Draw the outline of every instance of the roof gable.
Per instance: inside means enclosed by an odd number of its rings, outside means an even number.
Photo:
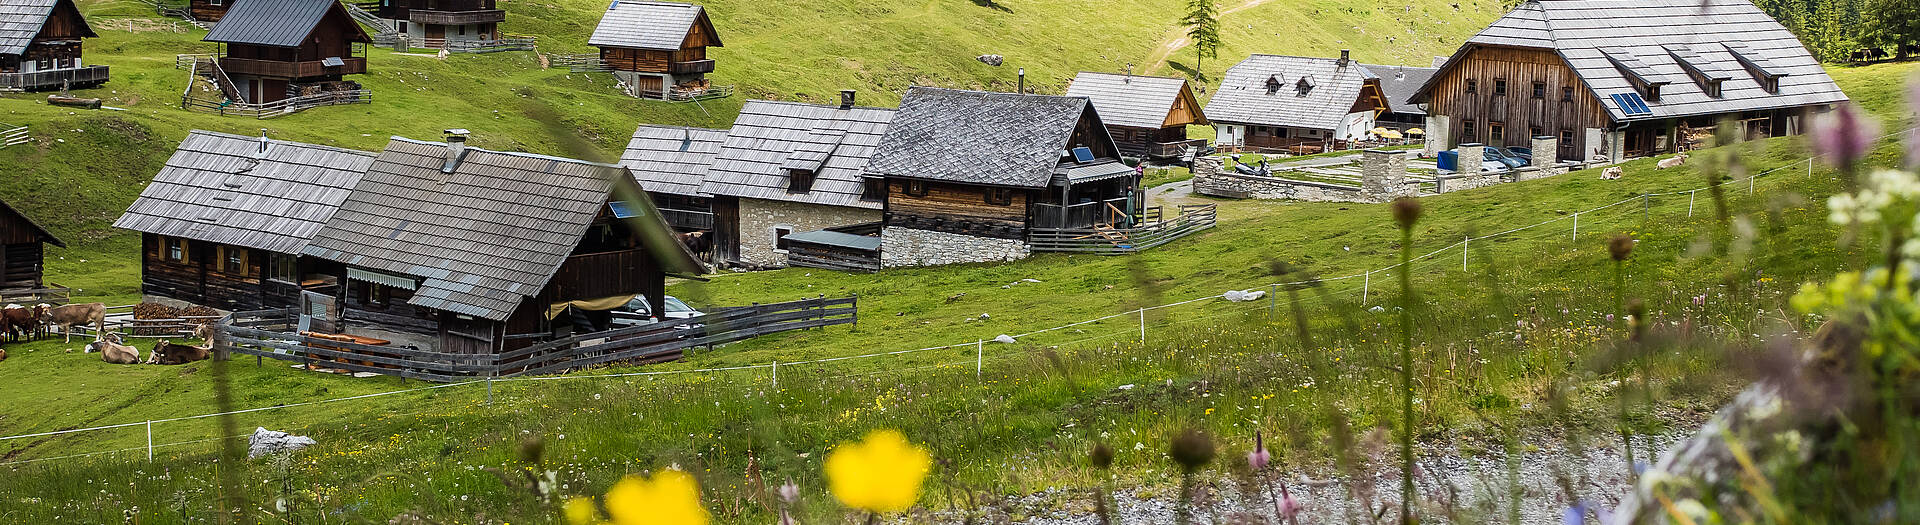
[[[870,158],[897,115],[894,109],[855,106],[847,109],[829,105],[755,100],[746,103],[713,159],[700,188],[706,194],[872,209],[882,209],[882,203],[862,200],[864,174],[868,171]],[[809,192],[789,193],[789,169],[809,169],[816,174]]]
[[[660,50],[675,50],[683,48],[695,35],[704,36],[709,46],[724,47],[703,7],[699,5],[667,2],[612,0],[589,39],[589,45],[597,47],[615,47]]]
[[[1194,122],[1206,122],[1184,79],[1088,72],[1080,72],[1066,90],[1066,96],[1087,97],[1099,112],[1106,125],[1139,128],[1160,128],[1167,126],[1175,105],[1183,100],[1194,110]]]
[[[1093,105],[1084,97],[1031,95],[914,87],[902,99],[901,108],[866,171],[877,176],[915,178],[976,184],[1036,188],[1047,186],[1065,151],[1079,144],[1070,144],[1082,122],[1089,121],[1096,151],[1118,151]]]
[[[298,47],[330,17],[342,22],[349,32],[347,39],[353,42],[371,42],[370,38],[336,0],[272,0],[268,1],[242,1],[231,7],[203,40],[210,42],[257,45],[275,47]]]
[[[195,130],[184,139],[162,169],[113,226],[134,231],[260,249],[275,253],[298,254],[331,218],[357,185],[375,157],[372,153],[302,143]]]
[[[60,247],[66,247],[63,241],[54,236],[43,227],[24,214],[19,212],[3,201],[0,201],[0,225],[4,225],[4,219],[11,216],[17,224],[23,224],[34,231],[40,242],[50,243]]]
[[[1362,65],[1377,76],[1382,90],[1387,99],[1393,112],[1407,114],[1425,114],[1425,110],[1413,101],[1413,96],[1440,68],[1434,67],[1391,66],[1375,65]]]
[[[71,17],[78,23],[80,36],[87,37],[97,36],[71,0],[0,0],[0,55],[20,55],[39,36],[49,19],[58,14]]]
[[[1338,59],[1271,55],[1253,55],[1228,70],[1220,87],[1204,110],[1212,121],[1325,130],[1337,129],[1361,98],[1363,85],[1377,77],[1368,68],[1351,61],[1342,64]]]

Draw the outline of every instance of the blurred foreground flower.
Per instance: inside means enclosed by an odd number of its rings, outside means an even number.
[[[1815,119],[1813,129],[1813,139],[1815,147],[1829,165],[1844,168],[1854,166],[1866,156],[1881,130],[1877,122],[1865,116],[1851,104],[1842,104],[1834,110]]]
[[[608,523],[615,525],[706,525],[709,521],[709,512],[700,504],[698,482],[689,474],[676,470],[665,470],[649,478],[629,475],[607,491],[604,502],[610,522],[600,522],[592,501],[586,497],[569,500],[564,509],[569,522],[575,525],[594,525]]]
[[[931,467],[931,457],[926,451],[910,443],[897,431],[880,430],[869,433],[861,442],[840,444],[827,458],[824,466],[831,492],[843,505],[875,513],[893,513],[909,509],[917,500],[921,486]]]

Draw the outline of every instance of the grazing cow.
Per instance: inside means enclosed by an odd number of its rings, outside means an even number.
[[[1606,180],[1616,180],[1622,178],[1624,174],[1624,169],[1618,166],[1614,166],[1603,169],[1601,176],[1601,179]]]
[[[4,349],[0,349],[0,361],[4,361],[7,357],[7,353]]]
[[[166,340],[163,340],[156,344],[150,362],[163,365],[176,365],[209,359],[210,354],[210,348],[176,344]]]
[[[112,364],[140,364],[139,349],[133,346],[121,344],[120,338],[116,335],[107,335],[98,340],[87,345],[86,352],[101,352],[103,361]]]
[[[100,339],[100,334],[104,334],[104,303],[86,303],[84,304],[71,304],[51,308],[47,315],[47,322],[59,327],[63,333],[65,342],[71,342],[71,328],[76,325],[84,326],[89,323],[95,324],[96,340]]]
[[[1689,157],[1687,154],[1682,153],[1673,157],[1661,160],[1657,164],[1658,169],[1666,169],[1678,167],[1684,164]]]

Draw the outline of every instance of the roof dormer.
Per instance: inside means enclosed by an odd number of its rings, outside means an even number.
[[[1661,78],[1651,67],[1625,48],[1611,47],[1600,50],[1609,61],[1647,101],[1656,101],[1660,100],[1661,88],[1669,82]]]
[[[1738,41],[1727,41],[1722,43],[1729,52],[1756,81],[1766,91],[1770,94],[1778,94],[1780,87],[1780,78],[1787,75],[1783,70],[1774,64],[1770,59]]]
[[[1669,55],[1688,75],[1701,89],[1708,97],[1719,98],[1723,95],[1722,89],[1723,83],[1732,77],[1724,73],[1713,69],[1705,58],[1688,46],[1677,44],[1662,45]]]

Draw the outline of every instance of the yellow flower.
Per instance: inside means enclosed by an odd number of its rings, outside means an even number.
[[[638,476],[628,476],[613,486],[606,494],[605,502],[608,513],[615,525],[706,525],[709,520],[709,512],[700,504],[698,482],[689,474],[676,470],[664,470],[648,479]],[[570,519],[584,515],[591,516],[590,503],[583,512],[570,502],[567,511]]]
[[[868,434],[862,442],[840,444],[827,458],[824,465],[831,491],[840,502],[849,507],[877,513],[890,513],[908,510],[917,500],[921,485],[931,466],[931,456],[924,450],[910,443],[898,431],[878,430]]]
[[[594,525],[600,523],[596,518],[596,510],[590,498],[573,498],[566,502],[564,509],[568,522],[574,525]]]

